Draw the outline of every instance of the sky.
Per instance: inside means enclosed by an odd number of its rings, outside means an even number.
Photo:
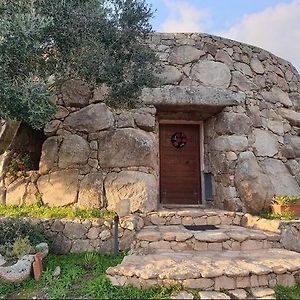
[[[154,30],[160,32],[202,32],[222,36],[263,48],[289,61],[300,71],[300,0],[197,0],[148,0],[152,7],[156,12],[152,22]]]

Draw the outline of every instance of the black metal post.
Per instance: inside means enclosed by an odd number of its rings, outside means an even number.
[[[114,257],[118,256],[119,252],[119,244],[118,231],[119,217],[117,214],[114,218],[114,240],[113,253],[113,257]]]

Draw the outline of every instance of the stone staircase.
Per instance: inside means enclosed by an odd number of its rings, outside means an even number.
[[[280,243],[281,235],[278,221],[260,220],[256,217],[241,213],[236,213],[216,210],[193,209],[189,210],[164,210],[144,216],[145,226],[136,234],[136,238],[132,245],[132,250],[130,255],[124,258],[121,264],[107,270],[108,276],[114,285],[130,285],[143,288],[160,285],[161,286],[181,285],[184,289],[195,289],[212,291],[244,289],[265,287],[273,288],[277,285],[292,286],[300,273],[300,254],[284,249]],[[191,230],[184,227],[192,225],[214,225],[218,228],[202,231]]]

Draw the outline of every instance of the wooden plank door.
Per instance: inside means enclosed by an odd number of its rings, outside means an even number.
[[[201,172],[200,167],[200,134],[199,125],[160,124],[160,199],[162,204],[196,205],[201,203],[201,183],[200,176]]]

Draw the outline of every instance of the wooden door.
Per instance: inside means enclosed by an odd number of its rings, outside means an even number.
[[[188,125],[160,124],[160,199],[162,204],[196,205],[201,203],[200,156],[200,134],[199,125]]]

